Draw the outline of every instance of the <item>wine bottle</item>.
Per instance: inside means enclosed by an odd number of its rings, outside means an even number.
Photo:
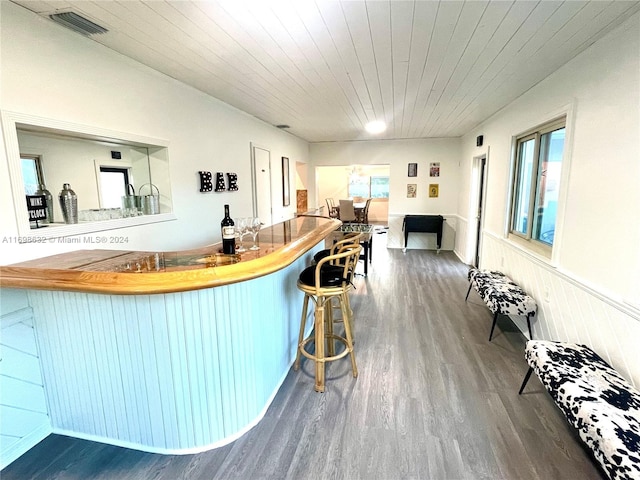
[[[235,254],[235,233],[234,222],[229,214],[229,205],[224,205],[224,212],[225,216],[221,222],[222,235],[223,249],[224,254]]]

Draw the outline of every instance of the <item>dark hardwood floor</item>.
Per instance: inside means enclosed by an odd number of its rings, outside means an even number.
[[[387,250],[385,234],[375,234],[372,265],[367,278],[357,277],[352,303],[355,314],[355,345],[360,377],[353,379],[348,358],[328,365],[326,393],[314,392],[313,363],[307,360],[299,372],[291,370],[264,418],[247,434],[227,446],[196,455],[173,456],[155,455],[53,434],[2,471],[1,479],[315,479],[602,479],[600,471],[534,375],[523,395],[516,394],[527,367],[522,354],[525,340],[508,319],[500,319],[492,343],[488,339],[492,316],[474,291],[465,303],[467,267],[451,252]]]

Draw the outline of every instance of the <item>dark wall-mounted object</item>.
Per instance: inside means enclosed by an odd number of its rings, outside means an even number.
[[[228,183],[228,191],[236,191],[238,190],[237,181],[237,174],[235,173],[227,173]]]
[[[200,192],[211,192],[213,189],[212,180],[212,176],[211,172],[207,171],[199,171],[200,179]]]
[[[409,163],[408,166],[408,177],[417,177],[417,172],[418,164],[416,163]]]
[[[483,135],[478,135],[476,139],[476,146],[480,147],[481,146],[483,145]]]
[[[114,159],[120,160],[122,158],[121,156],[121,152],[119,151],[111,151],[111,158]]]
[[[224,178],[224,174],[221,172],[216,172],[216,181],[215,192],[220,192],[225,191],[226,188]]]

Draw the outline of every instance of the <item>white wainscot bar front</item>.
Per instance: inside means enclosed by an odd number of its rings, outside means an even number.
[[[185,454],[203,451],[232,442],[259,422],[286,376],[295,357],[302,299],[296,283],[299,273],[322,247],[320,243],[283,269],[261,277],[227,285],[183,292],[145,295],[118,295],[62,291],[28,290],[29,302],[33,309],[36,334],[40,352],[45,391],[53,432],[156,453]]]

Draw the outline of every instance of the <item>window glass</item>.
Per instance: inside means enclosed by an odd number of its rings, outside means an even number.
[[[372,176],[370,186],[370,198],[389,198],[389,176]]]
[[[370,177],[352,174],[349,179],[349,184],[348,193],[349,197],[362,197],[366,198],[369,197],[369,185]]]
[[[389,198],[389,176],[363,176],[355,174],[350,175],[348,193],[349,197],[376,198]]]
[[[127,191],[128,177],[128,170],[123,168],[100,167],[100,185],[102,197],[101,204],[104,208],[121,208],[122,204],[122,196],[126,195]]]
[[[39,188],[39,183],[44,183],[40,177],[39,157],[21,156],[22,176],[23,174],[25,193],[27,195],[34,195]]]
[[[531,183],[534,160],[535,138],[519,142],[518,147],[518,160],[514,206],[514,210],[512,230],[526,236],[527,230],[527,223],[529,212],[529,206],[531,195]]]
[[[535,210],[536,214],[532,234],[533,238],[549,245],[553,244],[555,230],[558,196],[558,189],[560,178],[565,129],[562,128],[542,135],[540,141],[540,161],[538,167]]]
[[[555,234],[561,170],[565,135],[565,118],[545,125],[517,139],[516,146],[516,162],[513,183],[513,201],[511,213],[511,232],[524,240],[535,243],[544,251],[550,252]]]

